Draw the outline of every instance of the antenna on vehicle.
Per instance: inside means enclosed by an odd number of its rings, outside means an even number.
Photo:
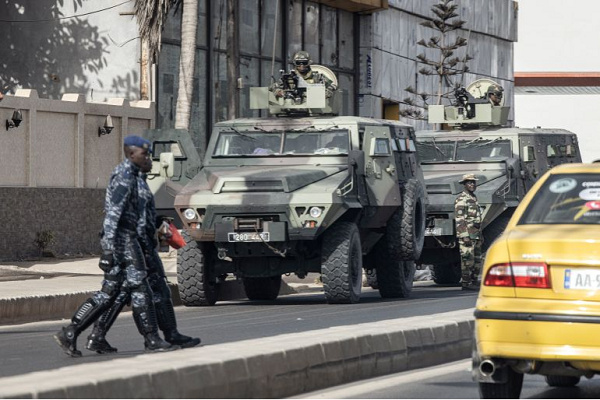
[[[275,19],[273,37],[273,42],[272,61],[271,76],[273,80],[274,78],[274,61],[276,48],[277,38],[278,17],[279,3],[281,2],[278,0],[276,2]]]

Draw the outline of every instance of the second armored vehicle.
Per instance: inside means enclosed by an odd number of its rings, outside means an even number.
[[[411,291],[416,259],[420,257],[424,239],[426,201],[421,170],[418,163],[413,128],[398,122],[327,114],[324,85],[308,84],[292,96],[277,100],[266,88],[258,88],[251,100],[254,106],[268,105],[282,116],[231,120],[218,123],[214,126],[201,170],[175,197],[175,208],[183,224],[187,245],[178,252],[178,280],[181,300],[186,306],[213,305],[218,300],[219,287],[229,274],[241,279],[248,298],[254,300],[275,300],[279,293],[282,275],[292,273],[302,277],[312,272],[320,273],[327,301],[331,303],[355,303],[361,295],[363,268],[377,269],[378,287],[382,297],[407,297]]]
[[[581,162],[581,158],[576,134],[563,129],[519,128],[502,127],[508,114],[508,106],[494,106],[485,100],[475,98],[480,93],[485,93],[488,86],[496,83],[488,80],[478,80],[457,95],[458,100],[455,106],[430,106],[429,122],[448,124],[457,128],[452,130],[422,131],[417,132],[417,147],[425,179],[428,198],[425,245],[419,263],[433,265],[434,282],[453,284],[460,281],[460,255],[456,238],[454,218],[454,201],[463,188],[458,182],[463,174],[474,173],[478,178],[476,194],[483,214],[484,251],[503,231],[517,205],[538,178],[549,169],[559,164]]]

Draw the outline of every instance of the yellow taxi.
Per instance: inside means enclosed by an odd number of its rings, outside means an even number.
[[[524,374],[542,374],[550,386],[573,386],[578,384],[582,376],[589,378],[600,371],[600,164],[565,164],[553,168],[539,179],[516,209],[504,232],[488,249],[481,277],[482,283],[475,309],[475,337],[473,355],[473,377],[479,386],[481,398],[518,398],[521,392]]]

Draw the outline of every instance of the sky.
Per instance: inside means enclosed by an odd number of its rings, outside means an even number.
[[[514,43],[514,73],[525,72],[600,72],[600,0],[519,0],[518,42]],[[600,95],[515,95],[515,125],[521,127],[563,128],[578,134],[583,162],[600,159],[600,142],[597,138],[600,131]]]
[[[518,0],[518,8],[518,41],[514,46],[514,72],[555,71],[570,71],[577,72],[600,71],[600,0]]]

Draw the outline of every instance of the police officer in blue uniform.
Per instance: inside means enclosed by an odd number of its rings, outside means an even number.
[[[104,273],[102,288],[80,306],[72,318],[71,323],[53,336],[65,353],[75,358],[82,355],[75,345],[79,335],[113,305],[117,298],[130,296],[134,320],[139,331],[144,338],[146,351],[167,351],[177,349],[159,336],[156,311],[152,300],[153,294],[148,281],[148,272],[143,249],[153,246],[146,234],[146,212],[148,199],[139,188],[139,175],[150,171],[152,166],[150,142],[138,136],[127,136],[124,141],[124,151],[126,159],[116,167],[112,174],[106,191],[105,206],[105,214],[101,244],[103,252],[99,264]]]
[[[142,173],[138,178],[138,190],[142,203],[146,205],[142,211],[142,220],[138,225],[138,235],[145,237],[142,247],[146,264],[149,272],[148,278],[153,294],[153,302],[157,312],[158,325],[168,343],[185,348],[193,347],[200,344],[200,339],[183,335],[178,332],[176,319],[170,290],[167,284],[164,267],[156,248],[158,244],[156,236],[157,228],[163,220],[157,217],[154,198],[146,182],[146,174]],[[99,353],[115,353],[117,349],[111,346],[106,339],[106,334],[129,299],[129,293],[124,291],[116,297],[114,304],[96,321],[92,333],[88,336],[87,349]]]

